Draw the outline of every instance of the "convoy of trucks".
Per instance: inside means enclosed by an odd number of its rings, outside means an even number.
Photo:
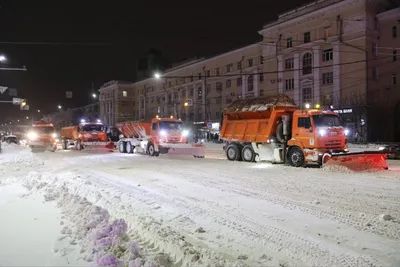
[[[235,161],[244,161],[251,162],[265,160],[280,163],[286,163],[296,167],[304,166],[310,163],[323,164],[332,164],[345,165],[351,168],[357,167],[366,168],[375,167],[387,169],[386,154],[378,151],[370,152],[347,153],[347,137],[348,131],[341,126],[337,112],[309,108],[299,109],[287,95],[278,95],[268,97],[239,100],[234,101],[224,112],[222,126],[220,132],[220,138],[228,142],[224,148],[228,160]]]
[[[203,144],[188,144],[188,131],[184,129],[182,120],[173,118],[161,118],[157,117],[149,121],[136,121],[117,123],[116,126],[122,134],[118,143],[118,148],[121,153],[132,153],[136,152],[143,153],[153,156],[158,156],[161,154],[166,154],[191,155],[200,158],[204,158],[205,154],[205,148]]]

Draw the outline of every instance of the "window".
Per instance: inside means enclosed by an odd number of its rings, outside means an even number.
[[[323,100],[323,105],[326,106],[331,106],[333,103],[332,95],[330,94],[326,94],[328,95],[324,95]]]
[[[217,91],[221,91],[222,89],[222,83],[218,82],[216,84],[216,89]]]
[[[311,127],[311,122],[309,117],[304,117],[302,118],[298,118],[298,127],[301,128],[305,128],[307,129]]]
[[[285,68],[286,70],[290,70],[294,68],[294,59],[292,58],[288,58],[290,59],[286,59],[285,62]]]
[[[190,77],[190,82],[193,82],[194,78],[192,74]]]
[[[260,56],[260,64],[263,64],[264,58],[263,56]]]
[[[152,126],[152,130],[157,131],[158,129],[158,123],[153,123]]]
[[[211,84],[207,84],[206,89],[206,94],[209,94],[211,91]]]
[[[231,95],[226,95],[226,99],[225,103],[228,104],[232,102],[232,98]]]
[[[294,78],[290,78],[292,79],[286,79],[285,82],[285,90],[288,91],[294,89]]]
[[[221,104],[221,97],[220,96],[216,98],[216,104]]]
[[[392,37],[395,38],[397,37],[397,26],[393,26],[392,29]]]
[[[262,82],[264,81],[264,77],[263,73],[260,73],[259,76],[259,81]]]
[[[264,96],[264,90],[262,88],[259,93],[259,96]]]
[[[392,55],[392,60],[393,62],[397,61],[397,50],[393,50],[392,54],[393,56]]]
[[[322,84],[324,85],[328,85],[333,83],[333,72],[325,72],[327,73],[323,73],[322,76]]]
[[[378,44],[374,43],[372,45],[372,53],[375,57],[377,54],[377,45]]]
[[[377,67],[373,67],[372,71],[372,75],[374,80],[378,80],[378,68]]]
[[[194,94],[194,90],[192,87],[189,92],[189,96],[193,96]]]
[[[249,59],[248,62],[248,67],[252,67],[253,65],[253,59]]]
[[[394,73],[392,75],[392,85],[397,85],[397,75],[398,74]]]
[[[226,67],[226,72],[231,72],[231,70],[232,64],[228,64]]]
[[[253,91],[254,87],[253,89],[253,75],[250,75],[248,78],[248,86],[247,91]]]
[[[292,46],[292,37],[290,37],[286,39],[286,48],[291,48]]]
[[[220,74],[220,68],[216,68],[216,75],[219,76]]]
[[[231,86],[231,80],[229,79],[227,80],[226,81],[226,88],[230,88]]]
[[[309,43],[311,41],[311,37],[310,32],[305,32],[304,35],[304,43]]]
[[[327,49],[323,51],[323,53],[322,57],[323,61],[328,61],[333,60],[333,49]]]
[[[242,84],[242,78],[237,78],[237,86],[241,86]]]
[[[306,53],[303,57],[303,64],[302,69],[303,75],[310,74],[312,73],[312,54],[310,53]]]
[[[123,91],[122,94],[123,92],[123,97],[127,97],[127,91]]]
[[[210,77],[210,73],[211,74],[209,69],[208,71],[207,69],[207,77]]]
[[[324,28],[324,39],[326,40],[330,35],[330,26],[328,26]]]
[[[241,70],[242,66],[241,67],[241,62],[238,62],[237,65],[237,69],[240,70]]]
[[[202,74],[200,73],[198,73],[198,80],[201,80],[202,76]]]
[[[303,88],[302,92],[303,94],[303,103],[308,103],[312,101],[312,88]]]

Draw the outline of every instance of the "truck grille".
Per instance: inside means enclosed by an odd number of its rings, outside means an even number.
[[[341,144],[341,140],[329,140],[325,141],[325,146],[328,147],[339,147],[343,144]]]
[[[172,143],[177,143],[181,141],[182,140],[178,137],[169,137],[167,140],[167,142]]]

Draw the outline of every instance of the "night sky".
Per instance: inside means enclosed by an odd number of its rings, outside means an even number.
[[[18,89],[18,97],[27,98],[32,111],[52,112],[57,110],[57,105],[61,104],[66,107],[73,107],[90,103],[90,94],[93,81],[95,88],[110,80],[133,80],[136,60],[147,53],[152,48],[159,50],[171,63],[196,56],[209,56],[252,43],[261,39],[257,32],[265,23],[277,19],[277,14],[309,1],[304,0],[284,1],[209,1],[192,2],[188,1],[25,1],[13,0],[0,4],[0,53],[5,55],[8,61],[1,66],[18,67],[27,66],[28,72],[0,71],[0,85]],[[0,123],[7,116],[27,116],[27,112],[22,113],[17,106],[0,103]],[[74,91],[74,98],[68,102],[64,95],[67,90]],[[69,4],[61,6],[61,2]]]

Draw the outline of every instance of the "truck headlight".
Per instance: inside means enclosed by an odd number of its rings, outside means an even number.
[[[167,136],[167,132],[165,130],[161,130],[160,133],[161,136],[166,137]]]
[[[321,136],[325,136],[327,132],[325,129],[320,129],[319,132],[320,137]]]
[[[346,130],[345,128],[344,133],[346,136],[348,135],[350,131],[347,129]]]
[[[29,132],[28,134],[28,138],[31,140],[33,140],[37,138],[37,134],[34,132]]]
[[[182,132],[182,136],[187,137],[189,133],[189,131],[187,130],[183,130]]]
[[[55,134],[54,132],[52,135],[53,138],[56,138],[57,136],[56,132]]]

